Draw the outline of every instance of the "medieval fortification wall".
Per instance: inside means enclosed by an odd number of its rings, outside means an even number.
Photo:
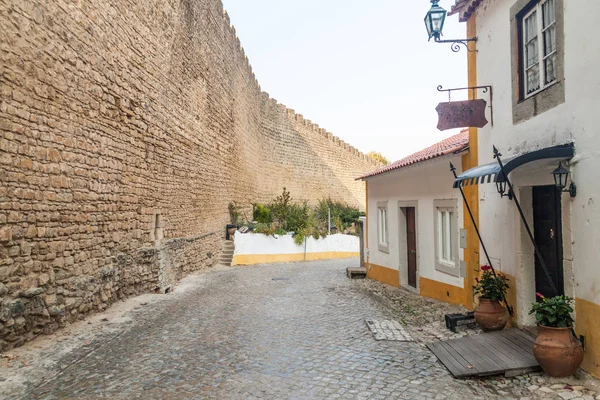
[[[72,0],[40,1],[0,0],[0,350],[18,345],[41,333],[48,333],[91,312],[102,310],[117,299],[147,291],[167,289],[186,273],[214,265],[221,246],[230,200],[243,204],[270,200],[286,186],[295,198],[310,200],[329,195],[364,207],[364,186],[353,178],[379,166],[357,150],[273,100],[261,90],[220,0]]]

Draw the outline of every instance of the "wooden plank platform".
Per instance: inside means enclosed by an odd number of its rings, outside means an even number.
[[[459,339],[429,343],[427,346],[446,367],[455,378],[463,378],[473,376],[485,376],[503,374],[507,377],[511,377],[530,372],[541,370],[533,354],[533,345],[534,339],[520,330],[512,328],[499,331],[464,337]]]

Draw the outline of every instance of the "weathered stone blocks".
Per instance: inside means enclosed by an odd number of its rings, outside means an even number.
[[[0,0],[0,324],[0,351],[104,309],[119,299],[142,292],[166,292],[188,273],[213,266],[220,251],[225,224],[229,222],[227,206],[232,200],[245,205],[244,214],[251,216],[250,203],[270,201],[286,187],[295,199],[313,202],[326,195],[364,207],[364,186],[354,178],[378,166],[321,128],[272,99],[261,90],[219,0],[133,2],[126,0],[81,2]]]

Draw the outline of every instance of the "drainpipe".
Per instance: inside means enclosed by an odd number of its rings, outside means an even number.
[[[304,242],[304,261],[306,261],[306,253],[307,241],[307,237],[305,237]]]

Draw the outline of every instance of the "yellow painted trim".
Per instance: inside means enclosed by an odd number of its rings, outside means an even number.
[[[578,335],[583,335],[585,339],[585,350],[582,368],[597,378],[600,378],[600,305],[576,297],[575,301],[576,321],[576,330]]]
[[[371,279],[376,280],[395,287],[400,287],[400,282],[399,271],[385,267],[370,263],[367,263],[367,277]]]
[[[420,280],[420,292],[421,296],[432,298],[456,305],[460,305],[464,303],[465,295],[465,289],[458,287],[434,280],[421,277]]]
[[[365,180],[365,185],[366,205],[366,209],[365,213],[366,217],[365,240],[367,250],[369,247],[369,194],[368,190],[369,182]],[[366,261],[367,263],[368,261],[368,256]]]
[[[240,255],[235,255],[232,261],[232,265],[248,265],[269,263],[284,262],[306,261],[330,259],[334,259],[358,257],[360,256],[360,252],[317,252],[313,253],[277,254],[262,254]]]
[[[479,276],[480,266],[480,244],[474,227],[469,216],[466,205],[463,205],[463,212],[464,226],[467,231],[467,246],[464,252],[464,258],[466,265],[466,271],[464,295],[464,306],[469,309],[473,309],[474,305],[474,300],[472,287],[475,283],[475,277]],[[462,156],[462,170],[465,171],[478,165],[478,132],[477,128],[469,128],[469,152]],[[465,196],[470,207],[475,221],[479,226],[479,202],[478,185],[464,186]],[[477,86],[477,63],[476,52],[467,52],[468,78],[468,86]],[[467,37],[474,37],[477,35],[475,14],[472,14],[467,23]],[[469,99],[476,99],[477,92],[469,91]],[[475,47],[476,43],[470,42],[469,46]]]

